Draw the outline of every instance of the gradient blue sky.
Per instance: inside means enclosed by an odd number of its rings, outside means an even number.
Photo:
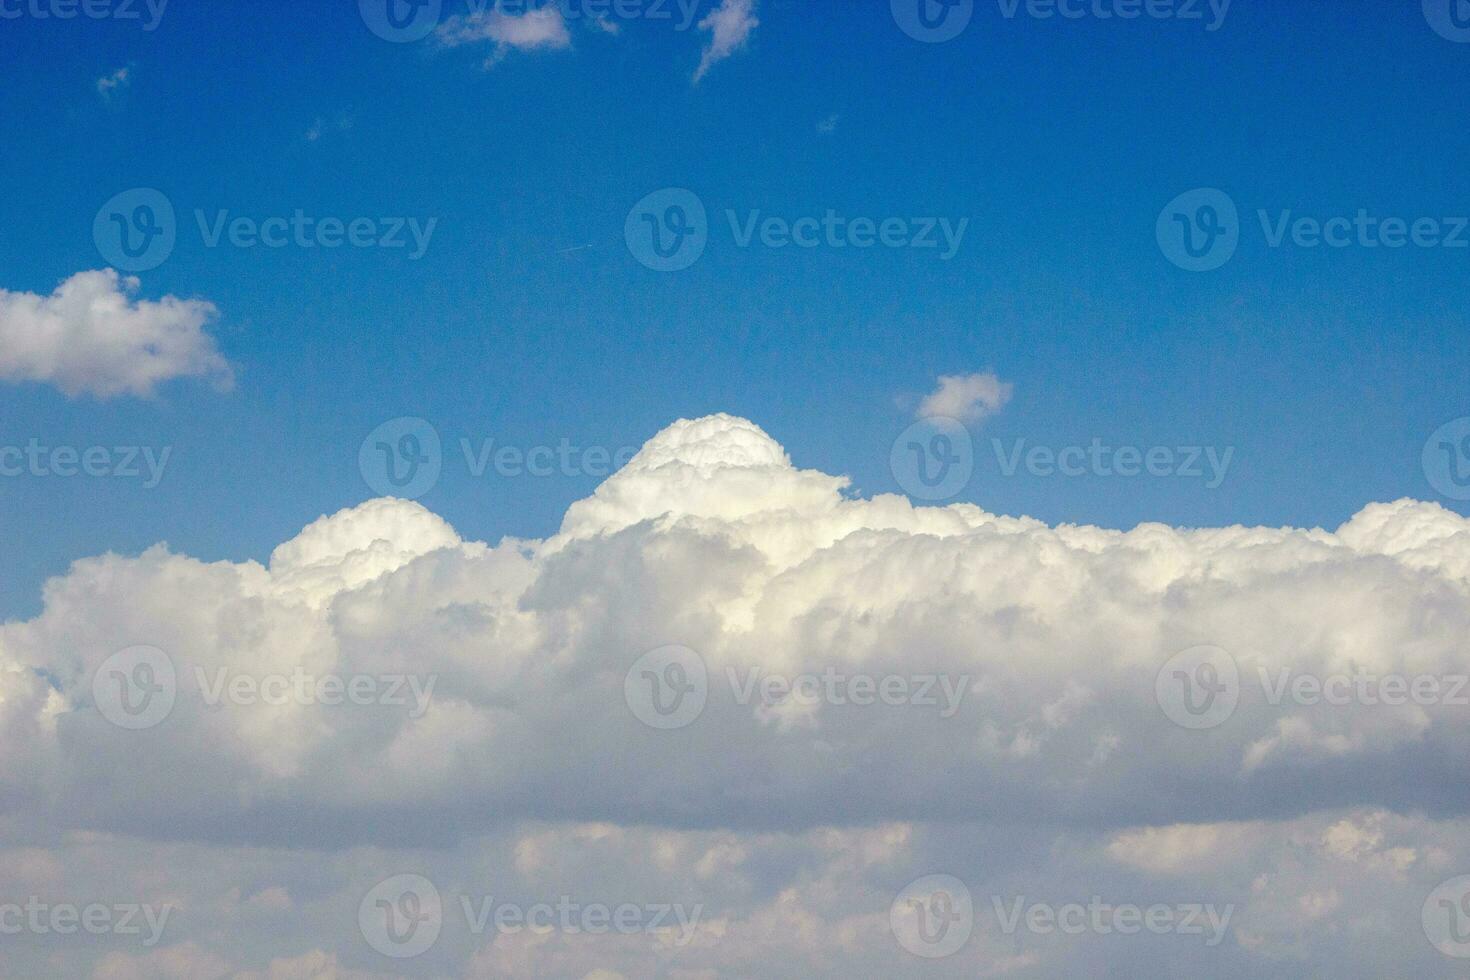
[[[1336,525],[1371,500],[1438,499],[1418,461],[1431,431],[1470,410],[1466,384],[1470,249],[1267,248],[1254,218],[1257,208],[1307,215],[1449,216],[1470,214],[1469,48],[1436,35],[1416,4],[1237,2],[1214,33],[1197,22],[1005,19],[995,3],[978,3],[967,31],[949,43],[921,44],[898,30],[886,5],[763,2],[750,43],[691,85],[706,34],[633,19],[615,36],[573,24],[571,50],[511,52],[486,70],[487,49],[387,43],[366,30],[354,3],[223,5],[173,0],[155,32],[117,21],[1,19],[0,288],[45,293],[74,272],[103,267],[90,230],[100,204],[128,187],[158,187],[180,211],[181,241],[166,263],[141,275],[141,297],[202,296],[222,311],[212,331],[239,375],[229,394],[189,379],[167,383],[154,400],[71,398],[40,384],[0,386],[0,443],[173,446],[163,484],[79,478],[0,479],[0,617],[35,614],[43,581],[79,557],[164,542],[198,558],[261,558],[311,519],[374,496],[357,469],[359,443],[381,421],[408,414],[430,419],[447,442],[445,475],[421,501],[470,537],[545,536],[594,477],[473,478],[458,461],[457,440],[636,447],[673,419],[726,411],[760,423],[804,466],[850,475],[861,493],[897,492],[888,449],[938,375],[992,369],[1016,387],[1011,403],[977,432],[978,472],[959,499],[1052,522]],[[1197,480],[1001,477],[989,457],[990,437],[1058,446],[1089,442],[1236,447],[1227,483],[1210,491]],[[778,215],[944,216],[970,219],[962,249],[947,263],[928,250],[737,249],[724,225],[724,209]],[[401,251],[204,248],[193,228],[193,208],[250,215],[438,217],[429,253],[412,262]],[[623,243],[623,222],[634,201],[668,185],[697,192],[716,226],[705,255],[687,271],[660,274],[638,265]],[[1173,196],[1200,185],[1223,188],[1242,209],[1241,248],[1220,271],[1194,274],[1169,264],[1154,241],[1155,217]],[[96,81],[126,65],[130,84],[103,98]]]

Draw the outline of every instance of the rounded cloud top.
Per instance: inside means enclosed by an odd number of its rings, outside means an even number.
[[[678,420],[649,440],[627,465],[599,487],[593,496],[570,506],[562,527],[563,536],[579,537],[614,531],[643,521],[664,517],[720,520],[734,525],[747,524],[752,517],[778,512],[826,512],[837,506],[847,479],[795,468],[785,450],[760,427],[747,420],[723,413],[692,420]]]
[[[717,468],[749,468],[772,467],[790,470],[792,466],[789,456],[780,445],[755,423],[740,417],[720,413],[692,420],[679,419],[649,440],[628,464],[624,472],[653,470],[671,463],[695,467],[705,474]]]
[[[294,538],[273,549],[269,567],[278,586],[302,593],[313,602],[327,599],[341,589],[355,587],[401,567],[423,554],[460,545],[460,538],[445,520],[415,502],[393,498],[378,498],[315,520]]]

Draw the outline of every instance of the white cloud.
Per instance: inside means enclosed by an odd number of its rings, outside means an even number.
[[[998,412],[1011,399],[1013,384],[1002,381],[995,373],[986,371],[965,375],[943,375],[938,378],[938,388],[923,399],[917,411],[918,418],[942,416],[976,423]]]
[[[122,277],[113,269],[79,272],[62,282],[50,296],[0,290],[0,380],[11,382],[33,381],[52,384],[70,397],[86,394],[107,398],[125,394],[150,397],[159,383],[178,377],[204,377],[225,388],[231,384],[232,370],[204,329],[218,314],[208,301],[168,297],[155,301],[132,298],[140,284],[136,277]]]
[[[454,47],[489,42],[495,47],[486,62],[486,68],[493,66],[511,49],[526,51],[566,49],[571,46],[570,35],[558,4],[549,4],[529,10],[519,15],[509,14],[494,6],[489,9],[449,18],[436,30],[436,36],[445,46]]]
[[[836,113],[832,113],[818,121],[816,125],[816,129],[818,133],[826,135],[835,132],[840,119],[840,115]]]
[[[96,86],[98,93],[105,99],[109,99],[116,91],[126,87],[130,84],[131,66],[123,66],[110,74],[97,79]]]
[[[1470,870],[1470,787],[1452,777],[1470,750],[1470,720],[1457,705],[1270,703],[1257,673],[1463,675],[1470,622],[1470,520],[1423,502],[1371,504],[1337,530],[1142,526],[1127,532],[998,517],[970,504],[917,508],[901,496],[855,497],[843,478],[796,467],[782,447],[748,420],[716,416],[671,424],[566,517],[550,539],[472,542],[416,503],[377,499],[314,522],[261,563],[201,562],[165,549],[85,559],[47,584],[40,616],[0,626],[0,878],[36,893],[117,894],[188,907],[162,951],[110,950],[99,975],[369,975],[374,965],[357,930],[357,903],[375,882],[406,870],[431,876],[453,910],[464,893],[520,901],[678,902],[704,909],[695,941],[677,949],[654,937],[557,932],[473,936],[459,923],[410,972],[449,976],[909,975],[916,965],[888,931],[889,903],[909,880],[939,870],[967,881],[976,899],[976,934],[935,975],[1079,976],[1101,961],[1128,975],[1297,976],[1305,961],[1331,975],[1442,974],[1444,964],[1419,931],[1420,904],[1439,881]],[[1230,938],[1216,948],[1174,937],[1002,934],[991,897],[1054,901],[1233,903]],[[393,705],[203,704],[197,676],[291,674],[435,676],[432,704],[419,717]],[[776,674],[967,677],[966,699],[951,717],[923,705],[741,703],[734,690],[751,669]],[[133,733],[108,724],[94,705],[93,676],[114,650],[141,642],[168,652],[180,678],[174,710],[155,728]],[[1244,681],[1234,715],[1208,732],[1178,728],[1154,700],[1156,675],[1177,651],[1206,642],[1232,652]],[[624,676],[643,653],[668,643],[698,650],[711,679],[703,713],[688,727],[658,731],[639,722],[624,702]],[[45,965],[52,974],[85,975],[86,949]],[[1313,738],[1281,738],[1301,723]]]
[[[695,83],[699,82],[714,64],[728,57],[743,47],[759,22],[755,15],[756,0],[721,0],[720,5],[703,18],[697,25],[700,29],[712,32],[710,41],[703,50],[700,63],[693,77]]]
[[[476,833],[500,820],[585,818],[801,825],[924,815],[1024,819],[1034,811],[1100,826],[1187,822],[1372,802],[1470,809],[1470,789],[1451,791],[1405,774],[1437,771],[1442,753],[1470,738],[1470,720],[1450,705],[1269,705],[1258,672],[1330,673],[1347,665],[1380,673],[1454,674],[1469,621],[1470,522],[1431,503],[1374,504],[1337,530],[1140,528],[1123,532],[998,517],[973,506],[915,507],[900,497],[853,498],[842,478],[796,468],[772,439],[748,421],[718,416],[671,425],[592,495],[569,508],[560,533],[545,541],[465,542],[441,519],[414,503],[382,498],[319,520],[276,549],[268,564],[200,563],[159,546],[137,557],[91,557],[48,584],[41,616],[0,628],[0,653],[15,685],[0,710],[20,731],[56,726],[54,737],[10,743],[16,767],[47,761],[70,818],[115,830],[155,825],[178,806],[200,813],[197,833],[273,840],[285,835],[372,837],[397,807],[442,816],[436,833]],[[198,678],[224,672],[288,673],[298,666],[312,673],[435,674],[430,710],[323,712],[321,705],[220,712],[203,704]],[[93,707],[88,678],[111,652],[141,642],[166,650],[180,670],[180,702],[123,791],[106,778],[130,749]],[[955,714],[737,700],[738,684],[753,671],[822,675],[942,675],[964,696]],[[1235,715],[1204,741],[1174,727],[1153,699],[1155,673],[1177,652],[1204,642],[1230,650],[1248,682]],[[698,650],[712,677],[709,705],[697,723],[672,735],[643,728],[623,700],[623,677],[643,653],[669,643]],[[764,777],[734,800],[721,788],[745,777],[704,761],[728,751]],[[67,709],[56,714],[30,670],[56,678]],[[292,821],[240,801],[287,795]],[[843,774],[858,769],[874,778],[859,802]],[[570,796],[547,775],[582,772]],[[204,764],[209,773],[183,785],[171,775]],[[947,765],[915,766],[930,753]]]

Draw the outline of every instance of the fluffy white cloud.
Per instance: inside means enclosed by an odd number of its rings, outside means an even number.
[[[698,83],[716,63],[727,58],[744,46],[759,22],[755,14],[756,0],[721,0],[721,4],[697,23],[699,28],[710,32],[711,36],[702,53],[700,62],[692,79]]]
[[[0,626],[0,834],[16,867],[59,894],[85,888],[60,869],[92,866],[82,851],[103,838],[137,866],[116,871],[119,893],[177,899],[185,911],[167,949],[111,951],[110,976],[201,970],[351,976],[399,972],[356,934],[356,904],[378,880],[403,872],[426,873],[447,896],[679,902],[704,908],[695,940],[565,932],[474,934],[460,920],[408,971],[416,975],[902,975],[927,964],[939,975],[1069,976],[1104,961],[1133,974],[1294,976],[1306,962],[1346,977],[1444,965],[1418,926],[1421,904],[1438,882],[1470,869],[1470,790],[1458,776],[1470,751],[1470,716],[1450,695],[1470,626],[1470,521],[1428,503],[1372,504],[1337,530],[1142,527],[1125,532],[998,517],[970,504],[921,508],[898,496],[856,497],[845,479],[794,466],[784,449],[748,420],[716,416],[670,425],[541,541],[470,542],[416,503],[377,499],[315,522],[261,563],[200,562],[165,549],[85,559],[48,584],[40,616]],[[1174,936],[1008,935],[990,899],[1086,903],[1095,894],[1113,902],[1213,902],[1235,906],[1227,941],[1210,947]],[[888,906],[911,879],[937,870],[962,878],[976,897],[976,934],[953,958],[921,964],[893,940]],[[106,719],[94,680],[113,652],[142,643],[166,652],[178,677],[173,709],[153,727],[124,731]],[[1175,725],[1155,686],[1176,653],[1203,643],[1226,650],[1237,673],[1234,710],[1207,729]],[[683,727],[659,730],[639,720],[640,657],[672,643],[694,650],[708,673],[703,710]],[[399,679],[400,699],[324,705],[320,696],[209,696],[293,677]],[[1439,699],[1322,701],[1274,691],[1337,676],[1439,680]],[[764,697],[769,677],[797,681],[795,697]]]
[[[500,819],[594,819],[800,826],[868,819],[1050,816],[1102,826],[1206,820],[1374,803],[1463,810],[1470,790],[1441,784],[1445,762],[1470,746],[1470,719],[1449,699],[1469,621],[1470,522],[1431,503],[1372,505],[1337,531],[1236,528],[1185,530],[1147,524],[1127,533],[997,517],[970,505],[918,509],[901,497],[854,498],[843,479],[793,466],[783,449],[749,421],[719,416],[673,424],[566,516],[560,533],[542,542],[469,543],[418,504],[382,498],[318,521],[275,550],[268,564],[201,563],[158,546],[139,556],[86,558],[48,586],[41,616],[0,628],[0,656],[15,687],[0,722],[49,734],[0,756],[0,765],[52,760],[48,802],[88,829],[137,830],[182,807],[195,811],[195,834],[279,841],[294,833],[367,837],[409,808],[432,833],[473,834]],[[110,783],[132,748],[94,708],[91,678],[107,656],[134,643],[163,649],[177,668],[179,701],[123,790]],[[288,674],[299,667],[312,677],[404,674],[433,689],[429,710],[210,707],[208,693],[223,678]],[[707,705],[696,722],[673,733],[646,728],[624,702],[624,676],[645,652],[671,643],[695,650],[708,671]],[[1204,643],[1223,648],[1236,666],[1239,707],[1206,737],[1175,725],[1156,701],[1155,680],[1174,654]],[[1289,697],[1298,677],[1442,677],[1440,702],[1332,704]],[[934,707],[847,704],[857,675],[926,687]],[[819,695],[777,699],[761,695],[768,674],[822,685]],[[736,749],[754,779],[732,792],[733,771],[706,760]],[[209,774],[183,785],[171,774],[209,758]],[[538,745],[535,755],[506,755],[504,745]],[[945,764],[914,767],[913,754],[931,754]],[[54,681],[55,691],[39,690],[35,670]]]
[[[998,412],[1009,401],[1013,391],[1013,384],[1002,381],[994,372],[980,372],[967,375],[943,375],[938,378],[938,388],[923,399],[916,414],[921,418],[939,416],[974,422],[978,422]]]
[[[109,269],[77,273],[60,284],[50,296],[0,289],[0,380],[11,382],[33,381],[52,384],[71,397],[87,393],[103,399],[125,394],[150,397],[161,382],[180,377],[203,377],[226,389],[232,382],[232,370],[204,329],[217,315],[217,309],[207,301],[166,296],[158,301],[134,299],[140,280]]]
[[[492,53],[485,63],[490,68],[510,50],[566,49],[571,45],[570,35],[560,7],[553,3],[518,14],[507,13],[494,4],[487,9],[448,18],[436,31],[436,37],[447,46],[454,47],[488,42],[493,45]]]

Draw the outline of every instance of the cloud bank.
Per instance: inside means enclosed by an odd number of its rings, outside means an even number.
[[[722,415],[670,425],[567,516],[550,539],[469,542],[421,505],[385,497],[319,519],[261,563],[201,562],[158,546],[138,556],[89,557],[47,584],[42,614],[0,629],[0,857],[58,889],[87,851],[107,847],[115,890],[176,898],[186,913],[162,948],[115,950],[86,964],[100,975],[293,975],[792,976],[849,973],[1056,976],[1105,962],[1140,975],[1298,975],[1306,962],[1348,977],[1448,964],[1420,927],[1421,906],[1438,883],[1466,870],[1470,715],[1448,690],[1464,672],[1470,623],[1470,521],[1427,502],[1371,504],[1338,529],[1052,527],[963,504],[917,508],[904,497],[855,495],[845,478],[802,469],[756,424]],[[460,895],[537,896],[700,904],[704,924],[684,946],[663,933],[475,932],[457,912]],[[1231,904],[1231,923],[1216,946],[1184,936],[1005,931],[1012,902],[1083,902],[1100,895],[1113,903]],[[363,943],[356,905],[379,880],[408,870],[429,877],[446,897],[442,939],[405,967]],[[917,958],[896,939],[890,906],[909,881],[940,870],[967,883],[976,902],[972,937],[950,957]],[[1435,697],[1311,699],[1296,680],[1344,677],[1387,695],[1386,677],[1438,681]],[[119,726],[113,683],[160,686],[175,677],[168,713],[135,730]],[[648,710],[666,678],[697,694],[698,712],[663,728]],[[157,650],[165,662],[116,659],[138,645]],[[318,680],[362,680],[358,700]],[[1227,664],[1239,678],[1215,708]],[[232,946],[220,933],[273,937]]]

